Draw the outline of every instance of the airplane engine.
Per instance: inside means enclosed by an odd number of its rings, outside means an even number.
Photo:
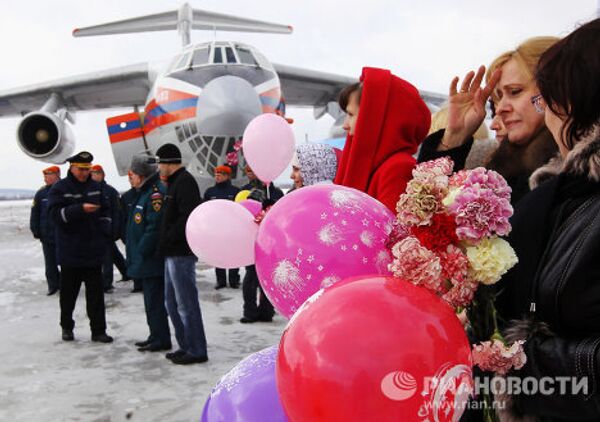
[[[68,124],[60,117],[56,114],[45,111],[37,111],[27,114],[21,121],[17,129],[17,136],[18,144],[22,151],[29,156],[40,161],[57,164],[61,164],[74,153],[75,145],[75,138]]]

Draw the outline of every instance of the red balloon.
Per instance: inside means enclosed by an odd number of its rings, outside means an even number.
[[[276,371],[278,389],[283,406],[290,420],[294,422],[337,421],[457,421],[462,413],[472,387],[472,379],[470,346],[463,328],[453,311],[444,301],[425,289],[395,278],[378,276],[349,279],[318,292],[305,303],[292,318],[281,339]]]

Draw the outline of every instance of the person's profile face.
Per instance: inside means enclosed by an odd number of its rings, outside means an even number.
[[[544,125],[544,114],[538,113],[531,101],[531,97],[540,94],[534,80],[528,77],[515,59],[509,59],[502,67],[502,74],[495,91],[496,95],[499,99],[496,110],[497,115],[499,115],[505,127],[509,142],[522,145],[529,143]]]
[[[252,169],[248,166],[246,166],[245,169],[245,173],[248,179],[252,181],[253,180],[257,179],[257,177],[254,173]]]
[[[496,115],[493,119],[490,125],[490,129],[494,130],[495,132],[495,137],[496,141],[500,142],[500,143],[506,140],[507,140],[507,132],[502,121],[502,120],[499,115]]]
[[[346,118],[343,125],[343,129],[350,135],[354,135],[356,125],[358,117],[359,111],[359,95],[358,91],[354,91],[349,95],[348,99],[348,103],[346,109]]]
[[[301,173],[301,169],[299,167],[293,166],[292,167],[292,171],[290,175],[290,179],[292,179],[294,183],[294,188],[300,188],[304,186],[303,178]]]

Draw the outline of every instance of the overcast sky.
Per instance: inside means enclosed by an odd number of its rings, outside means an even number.
[[[286,0],[189,0],[192,7],[291,25],[295,28],[292,35],[258,35],[239,33],[193,31],[192,42],[210,41],[215,39],[238,40],[255,46],[273,62],[358,77],[363,65],[387,68],[422,89],[446,93],[450,79],[482,64],[488,64],[493,58],[531,36],[544,35],[564,36],[579,24],[596,16],[599,2],[595,0],[525,0],[484,1],[480,0],[432,1],[372,0],[367,1],[317,0],[290,1]],[[14,1],[3,3],[0,30],[3,65],[0,69],[0,90],[140,62],[158,62],[167,59],[180,50],[180,41],[176,31],[79,38],[72,38],[71,33],[74,28],[176,9],[183,2],[161,0],[54,0],[50,2]],[[15,135],[18,119],[0,119],[0,188],[38,189],[42,182],[41,170],[48,165],[28,158],[17,147]],[[126,179],[117,175],[105,126],[105,118],[129,111],[121,109],[76,113],[77,123],[74,129],[78,150],[89,150],[106,169],[108,182],[120,189],[129,188]],[[289,109],[287,114],[295,119],[294,130],[298,141],[326,138],[332,120],[327,117],[315,122],[310,111]]]

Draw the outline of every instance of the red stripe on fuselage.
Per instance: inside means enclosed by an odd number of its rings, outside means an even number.
[[[143,131],[139,128],[121,132],[115,134],[109,135],[110,142],[111,144],[130,140],[143,137]]]
[[[146,124],[144,130],[146,134],[149,133],[158,127],[164,125],[175,122],[176,121],[193,118],[196,114],[196,107],[190,107],[183,109],[169,112],[153,118]]]

